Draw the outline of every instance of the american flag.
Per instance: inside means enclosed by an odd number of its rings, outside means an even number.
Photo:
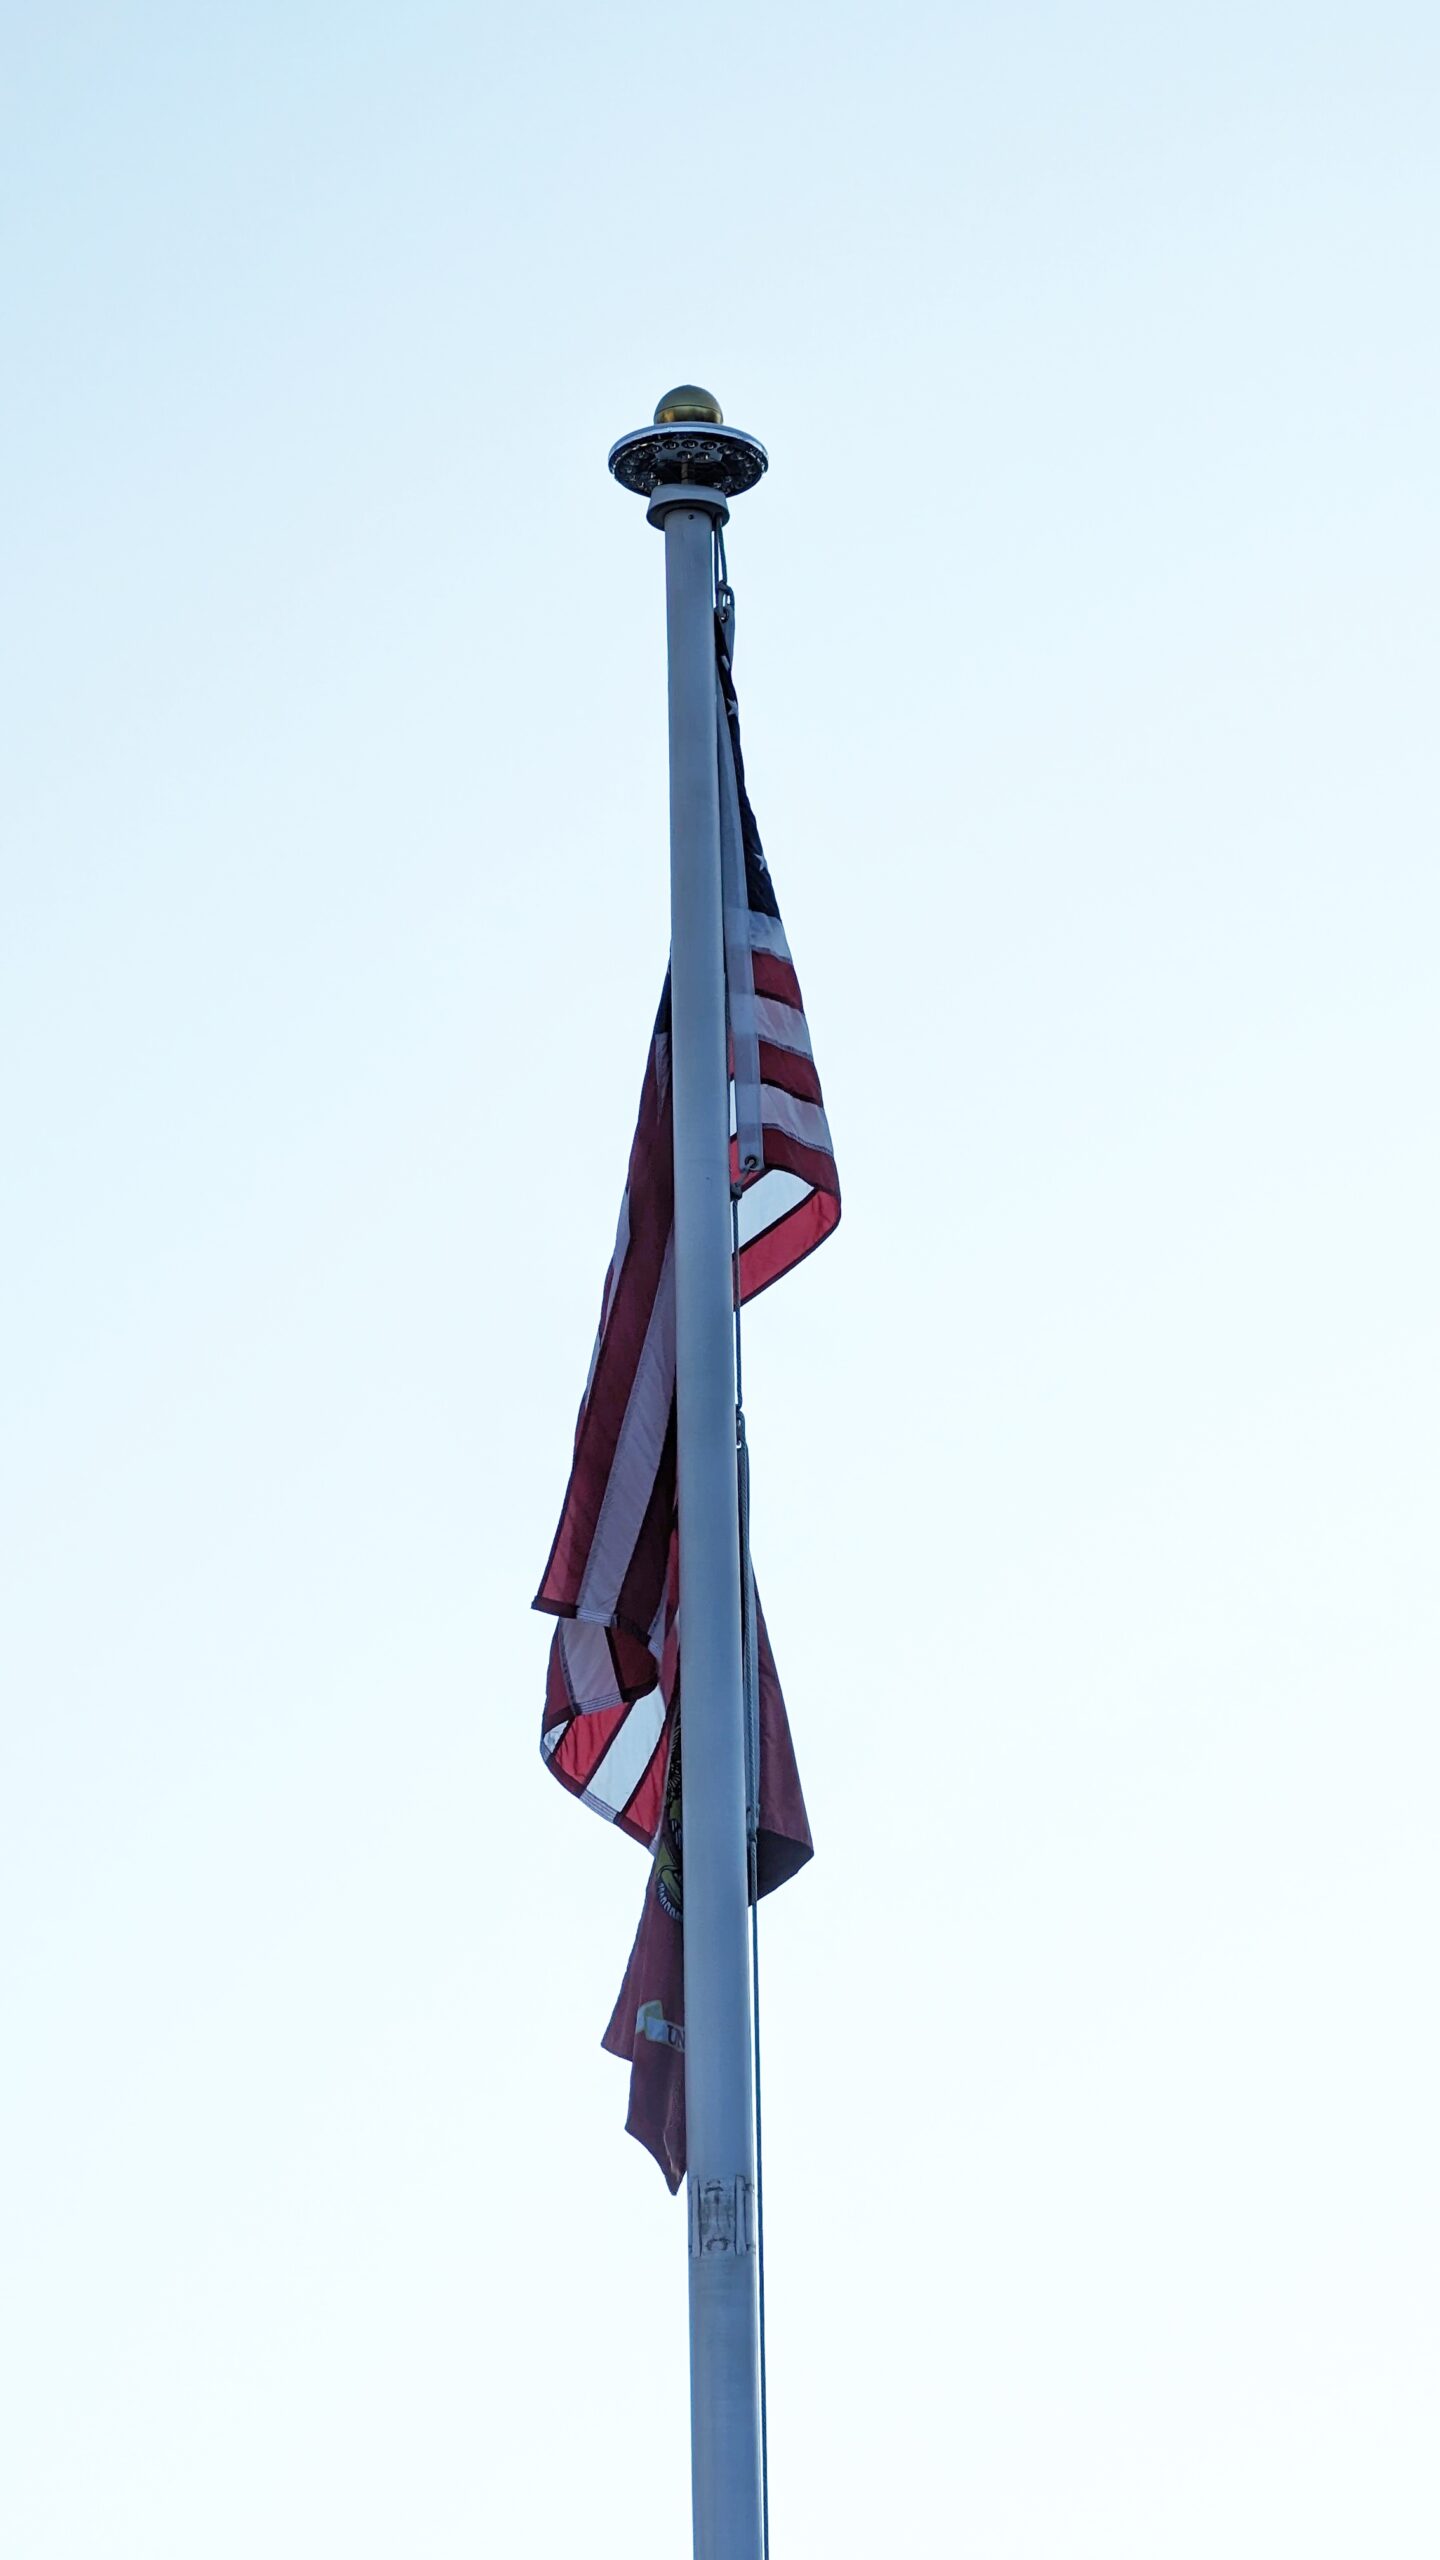
[[[632,2064],[629,2129],[651,2149],[674,2190],[684,2173],[683,2020],[678,1742],[681,1665],[678,1600],[670,994],[667,977],[647,1063],[637,1126],[561,1517],[535,1606],[560,1620],[551,1643],[541,1751],[559,1782],[653,1853],[651,1876],[631,1963],[604,2044]],[[832,1232],[840,1215],[838,1179],[801,994],[745,785],[725,623],[717,616],[717,728],[732,1084],[731,1180],[738,1196],[738,1289],[742,1303],[789,1271]],[[760,1768],[757,1875],[762,1894],[792,1874],[812,1850],[784,1707],[762,1618],[758,1619]]]

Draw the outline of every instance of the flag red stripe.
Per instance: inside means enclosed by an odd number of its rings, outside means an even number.
[[[797,1051],[779,1048],[763,1038],[758,1043],[761,1079],[765,1083],[774,1085],[798,1098],[820,1105],[823,1101],[819,1078],[812,1060]]]
[[[792,964],[764,951],[757,950],[752,953],[753,982],[756,994],[787,1004],[803,1012],[803,1006],[798,979]]]

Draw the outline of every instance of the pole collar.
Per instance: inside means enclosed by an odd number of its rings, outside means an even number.
[[[708,511],[717,524],[722,525],[730,519],[727,498],[717,489],[696,484],[671,483],[663,484],[650,493],[647,509],[647,521],[657,528],[662,527],[667,513],[674,507],[689,507]]]

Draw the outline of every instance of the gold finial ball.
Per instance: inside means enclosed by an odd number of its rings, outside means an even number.
[[[719,404],[711,393],[693,384],[683,384],[666,393],[656,407],[653,420],[656,425],[719,425],[723,423],[723,414]]]

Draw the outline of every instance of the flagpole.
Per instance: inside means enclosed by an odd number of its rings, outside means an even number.
[[[620,439],[608,458],[616,479],[648,500],[648,521],[664,530],[667,611],[671,862],[671,1065],[674,1112],[677,1423],[680,1533],[681,1742],[692,2481],[694,2560],[763,2560],[755,2143],[730,1207],[729,1116],[717,751],[713,538],[733,496],[754,485],[767,467],[763,446],[725,424],[711,396],[688,386],[661,401],[653,427]]]

